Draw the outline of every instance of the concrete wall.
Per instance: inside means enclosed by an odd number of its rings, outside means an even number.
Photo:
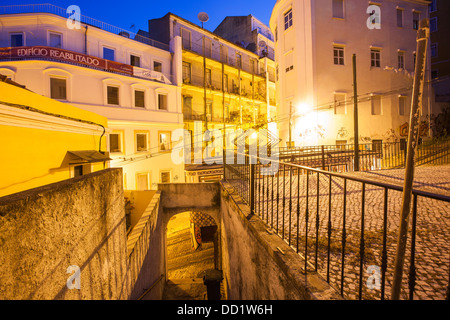
[[[221,202],[222,231],[221,235],[222,251],[222,264],[225,284],[229,300],[327,300],[342,299],[337,292],[328,285],[325,281],[314,274],[308,274],[306,280],[302,270],[304,262],[281,238],[274,234],[267,232],[267,228],[258,217],[254,216],[249,217],[249,206],[243,205],[227,183],[223,183]]]
[[[128,267],[130,282],[133,286],[129,299],[134,300],[141,298],[147,300],[158,300],[162,298],[163,291],[166,278],[165,273],[165,262],[164,237],[165,229],[162,225],[162,210],[160,207],[160,197],[161,193],[152,191],[146,194],[148,199],[144,199],[145,193],[138,191],[141,202],[148,203],[138,222],[128,236],[127,247],[127,251],[129,256],[128,263]]]
[[[127,299],[129,294],[129,284],[127,280],[127,270],[126,233],[123,190],[121,169],[110,169],[0,198],[0,299],[57,299],[66,300],[89,299]],[[80,269],[80,289],[68,290],[67,281],[71,274],[67,273],[68,266],[77,265]]]

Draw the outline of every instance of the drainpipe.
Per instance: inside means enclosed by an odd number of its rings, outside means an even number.
[[[88,27],[89,26],[85,25],[85,40],[84,38],[85,42],[85,49],[84,51],[86,52],[84,52],[87,56],[87,35]]]

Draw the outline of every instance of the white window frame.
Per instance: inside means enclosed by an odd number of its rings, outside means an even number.
[[[131,57],[133,56],[139,58],[139,66],[137,66],[135,67],[142,68],[142,62],[143,60],[142,55],[131,52],[129,54],[129,65],[133,66],[132,64]]]
[[[340,65],[344,66],[345,64],[345,47],[341,45],[333,45],[333,61],[334,65]],[[338,54],[337,58],[335,54],[337,52],[342,52],[342,57],[339,55]],[[338,63],[335,62],[336,57],[338,60]],[[340,63],[341,61],[342,58],[342,63]]]
[[[370,50],[370,57],[371,65],[370,63],[371,68],[381,68],[381,54],[382,50],[381,48],[371,47]],[[378,53],[378,58],[373,59],[372,54],[373,53]],[[379,65],[373,65],[373,61],[378,62]]]
[[[146,153],[150,151],[150,132],[147,130],[135,130],[134,132],[135,148],[135,152],[138,153]],[[137,136],[139,135],[145,135],[146,147],[146,149],[144,150],[138,150],[138,143]]]
[[[105,58],[104,54],[104,50],[105,48],[113,51],[114,53],[114,60],[109,60],[111,61],[116,61],[116,48],[111,47],[106,45],[102,45],[102,58],[105,59],[107,58]],[[108,60],[110,59],[107,59]]]
[[[337,115],[343,115],[347,114],[346,104],[347,94],[348,93],[342,92],[334,92],[334,114]],[[337,95],[344,96],[344,99],[339,103],[339,105],[338,106],[336,96],[339,96]],[[336,112],[338,107],[342,107],[343,108],[343,112],[342,113],[338,113]]]
[[[163,73],[163,65],[164,65],[162,61],[157,59],[153,59],[152,64],[152,70]],[[160,64],[161,66],[161,71],[159,71],[155,70],[155,62]]]
[[[284,28],[285,31],[291,28],[293,24],[293,12],[292,7],[285,12],[283,16]]]
[[[121,130],[113,130],[112,132],[108,134],[108,138],[107,140],[108,146],[108,150],[109,150],[111,154],[125,154],[125,149],[124,132]],[[116,133],[119,137],[119,143],[120,151],[111,151],[110,139],[110,135],[112,135],[112,134],[116,135]]]
[[[63,45],[64,34],[60,32],[49,30],[48,29],[47,38],[47,45],[52,48],[50,40],[52,34],[60,36],[61,40],[61,47],[60,45],[59,49],[63,49],[64,43]],[[53,47],[56,48],[58,47]]]
[[[136,172],[135,178],[136,190],[141,191],[150,190],[151,188],[151,172]],[[139,180],[138,177],[140,176],[147,176],[147,188],[143,190],[141,189],[139,189],[139,183],[138,185]]]
[[[169,175],[169,182],[167,183],[172,183],[172,170],[168,169],[166,170],[160,170],[159,175],[159,183],[163,183],[162,180],[162,174],[164,173],[168,173]]]
[[[370,99],[371,105],[371,115],[378,116],[379,116],[383,115],[383,111],[382,96],[381,94],[380,94],[375,93],[371,94],[371,101]],[[379,113],[374,113],[374,98],[379,98],[380,106],[380,108]]]
[[[26,33],[21,31],[19,32],[10,32],[9,35],[9,46],[12,47],[11,38],[12,35],[20,35],[18,34],[22,35],[22,46],[26,46]]]

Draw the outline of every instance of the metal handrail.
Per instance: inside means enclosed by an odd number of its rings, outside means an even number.
[[[124,36],[125,35],[131,39],[163,50],[169,50],[169,45],[149,38],[138,33],[127,30],[81,14],[80,17],[80,22],[87,25],[96,27],[102,30],[115,34]],[[55,5],[47,3],[42,4],[32,4],[20,5],[0,6],[0,15],[15,14],[40,13],[47,13],[56,15],[65,18],[69,18],[70,14],[67,13],[67,9],[59,7]]]
[[[224,177],[233,187],[242,200],[250,207],[250,213],[257,215],[300,255],[305,259],[304,272],[309,273],[308,267],[315,258],[314,273],[319,271],[319,232],[329,242],[320,248],[326,248],[326,258],[321,258],[326,266],[326,271],[321,267],[326,274],[326,281],[331,284],[331,277],[343,296],[346,277],[345,269],[348,250],[345,245],[349,240],[347,233],[351,231],[359,235],[359,251],[354,253],[359,262],[359,268],[355,263],[347,268],[356,273],[359,279],[359,285],[357,289],[357,298],[363,299],[363,270],[367,254],[374,248],[366,245],[367,232],[373,231],[365,225],[367,200],[371,197],[366,194],[375,190],[367,188],[372,186],[385,193],[378,208],[376,202],[371,204],[377,210],[381,210],[383,214],[383,228],[375,230],[382,238],[381,259],[381,285],[380,298],[385,300],[386,279],[388,268],[388,220],[390,191],[403,192],[403,186],[381,181],[322,170],[269,158],[263,158],[242,153],[235,152],[235,156],[245,156],[245,162],[241,164],[225,164]],[[413,299],[416,290],[415,286],[418,275],[415,259],[416,253],[416,230],[418,211],[418,198],[440,201],[450,204],[450,196],[423,190],[413,189],[412,218],[410,260],[408,280],[409,299]],[[333,240],[341,244],[341,272],[332,273],[330,269],[331,241],[333,231],[341,234],[341,240]],[[356,189],[361,198],[356,206],[351,208],[347,206],[347,198],[356,190],[348,191],[347,184],[353,182],[361,184],[361,188]],[[351,230],[346,224],[346,215],[351,213],[359,215],[360,226]],[[266,171],[264,176],[260,170],[268,166],[261,163],[277,164],[276,171]],[[339,198],[332,191],[332,184],[340,185]],[[320,221],[327,219],[323,215],[326,208],[328,213],[327,225],[320,227]],[[333,214],[343,217],[342,224],[332,219]],[[302,215],[304,232],[300,233],[300,217]],[[325,202],[328,197],[328,209],[320,200]],[[317,202],[315,208],[311,201],[313,197]],[[332,209],[333,202],[340,209]],[[302,189],[299,185],[302,176]],[[308,252],[310,246],[315,247]],[[301,246],[304,251],[301,255]],[[315,230],[313,223],[315,217]],[[448,292],[446,299],[450,298]],[[447,287],[450,288],[450,280]],[[311,222],[311,229],[308,229]]]

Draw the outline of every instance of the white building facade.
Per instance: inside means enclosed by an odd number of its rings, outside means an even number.
[[[353,90],[353,79],[352,56],[356,54],[357,70],[359,142],[396,141],[406,138],[415,64],[417,28],[420,20],[428,17],[428,1],[418,0],[379,0],[375,2],[356,0],[278,0],[273,9],[270,25],[275,37],[275,55],[277,67],[277,89],[279,106],[277,121],[283,146],[288,145],[302,146],[323,144],[327,145],[354,143]],[[425,86],[422,115],[424,120],[432,112],[429,97],[429,86]],[[425,124],[420,135],[425,138],[430,132]],[[430,70],[428,61],[426,80],[430,80]]]
[[[0,15],[0,72],[34,92],[96,113],[108,118],[108,150],[112,159],[110,167],[122,167],[124,174],[124,188],[130,190],[144,190],[155,189],[158,183],[184,182],[184,164],[174,164],[171,158],[172,138],[172,131],[183,128],[183,116],[181,104],[181,89],[172,75],[172,55],[169,51],[169,47],[146,38],[131,34],[90,18],[90,23],[83,23],[83,19],[78,27],[70,28],[66,17],[59,13],[61,8],[49,5],[45,8],[47,13],[21,13]]]

